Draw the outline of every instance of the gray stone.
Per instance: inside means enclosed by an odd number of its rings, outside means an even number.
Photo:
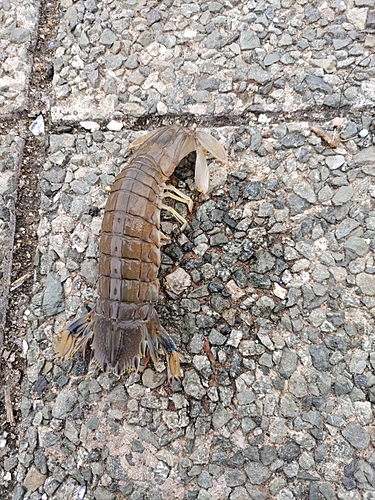
[[[9,456],[4,458],[4,470],[6,471],[10,471],[16,467],[18,462],[18,459],[16,455],[11,455]]]
[[[366,165],[371,165],[369,166],[374,167],[375,150],[375,146],[373,145],[362,150],[355,154],[353,159],[356,166],[358,166],[362,167]],[[375,175],[375,170],[373,167],[371,171],[372,172],[374,173],[371,174],[369,169],[365,170],[364,171],[370,175]]]
[[[50,498],[59,486],[60,484],[61,483],[54,478],[55,477],[49,476],[46,480],[43,486],[44,489],[48,496],[49,494]]]
[[[370,438],[368,434],[362,426],[354,422],[350,422],[342,432],[342,434],[349,442],[353,447],[359,450],[365,450],[368,446],[370,442]]]
[[[332,203],[337,206],[340,206],[348,202],[352,198],[353,194],[354,193],[352,188],[348,186],[341,186],[335,194],[332,199]]]
[[[307,396],[308,392],[306,381],[302,374],[300,373],[295,372],[291,377],[289,381],[289,389],[292,394],[297,397],[300,398]]]
[[[246,460],[246,458],[243,452],[242,451],[238,451],[228,460],[227,464],[230,468],[237,469],[241,469],[244,464]]]
[[[350,393],[353,387],[353,383],[346,377],[341,375],[338,375],[336,379],[334,386],[334,388],[336,396],[341,396]]]
[[[281,143],[284,147],[289,149],[291,148],[295,148],[303,146],[305,142],[305,138],[300,134],[294,133],[293,134],[289,134],[284,137],[281,141]]]
[[[255,396],[253,392],[251,391],[242,391],[244,392],[239,392],[237,393],[237,397],[239,405],[246,405],[251,403],[255,400]]]
[[[245,199],[254,200],[260,200],[260,199],[264,198],[264,191],[262,183],[258,182],[257,180],[246,185],[243,189],[243,196]]]
[[[186,393],[187,394],[197,399],[202,399],[206,393],[206,391],[201,384],[199,376],[194,369],[185,373],[182,382],[182,384]]]
[[[274,212],[274,208],[272,204],[269,202],[264,202],[260,205],[258,215],[260,217],[267,217],[271,216]]]
[[[92,416],[86,423],[87,428],[90,430],[95,430],[99,428],[100,424],[100,422],[97,416]]]
[[[251,500],[251,498],[248,493],[246,489],[242,487],[235,487],[232,492],[229,498],[231,499],[229,500]]]
[[[292,45],[293,41],[293,39],[289,33],[285,31],[284,30],[281,36],[278,41],[278,45],[282,47]]]
[[[248,74],[248,78],[249,80],[253,80],[260,85],[265,85],[270,81],[272,80],[272,76],[266,71],[258,64],[253,64],[249,67]]]
[[[213,77],[208,77],[210,78],[198,78],[196,84],[196,89],[199,90],[206,90],[210,92],[217,90],[219,87],[219,83],[220,83],[217,79]]]
[[[257,316],[266,317],[268,317],[271,313],[275,307],[275,304],[274,300],[267,296],[261,296],[256,302],[253,308],[253,314]],[[262,343],[264,343],[263,340]],[[269,342],[266,343],[269,344]],[[269,347],[268,344],[267,347]],[[259,335],[258,336],[260,339]]]
[[[311,207],[310,203],[300,197],[296,195],[291,195],[287,200],[287,204],[290,210],[290,216],[294,216],[302,213]]]
[[[75,180],[70,183],[73,192],[80,195],[88,193],[90,189],[89,184],[88,186],[87,182],[80,180]]]
[[[106,28],[102,33],[101,37],[100,38],[99,43],[106,46],[106,47],[110,47],[112,46],[114,42],[118,40],[118,38],[110,29]]]
[[[121,68],[125,60],[125,57],[121,54],[111,54],[106,57],[106,65],[109,70],[113,70],[113,71],[117,70]],[[128,105],[132,105],[130,104],[136,105],[136,103],[128,103]]]
[[[325,94],[332,94],[332,90],[331,86],[324,82],[325,81],[321,78],[313,75],[310,75],[305,78],[305,80],[310,90],[323,92]]]
[[[139,65],[138,57],[137,54],[132,54],[126,59],[125,63],[125,67],[128,69],[136,69]]]
[[[93,88],[98,88],[100,84],[100,80],[99,71],[97,70],[93,70],[91,71],[87,71],[87,77]]]
[[[320,344],[315,346],[310,346],[309,351],[311,355],[314,367],[318,370],[325,370],[329,365],[329,351],[325,345],[324,344]]]
[[[296,459],[301,453],[300,446],[296,443],[293,441],[289,441],[279,448],[278,453],[279,458],[289,463]]]
[[[96,285],[97,282],[99,277],[98,269],[96,260],[92,259],[87,259],[82,263],[81,268],[81,273],[88,283],[92,285]]]
[[[218,404],[212,416],[212,424],[214,429],[216,430],[224,426],[232,418],[232,414],[228,411],[220,404]]]
[[[197,479],[198,486],[199,486],[206,489],[211,488],[213,484],[211,473],[210,475],[208,471],[203,470],[199,475]]]
[[[299,410],[292,395],[288,393],[281,397],[280,402],[280,407],[279,411],[281,416],[286,417],[291,417],[291,418],[295,417],[299,414]]]
[[[151,11],[146,14],[147,22],[148,26],[150,26],[154,24],[155,22],[159,22],[161,20],[161,16],[159,12],[156,10],[152,9]]]
[[[120,462],[120,459],[116,457],[109,457],[107,460],[106,468],[109,476],[113,479],[118,480],[124,480],[126,481],[128,477]]]
[[[205,90],[200,90],[192,93],[192,98],[197,102],[210,102],[211,100],[211,95],[209,91]]]
[[[181,14],[182,15],[188,18],[192,17],[190,16],[197,13],[200,12],[200,8],[199,5],[190,3],[190,4],[183,3],[180,10]]]
[[[227,337],[216,330],[214,329],[212,329],[208,337],[210,344],[215,345],[222,345],[226,342],[227,338]]]
[[[241,50],[251,50],[260,47],[260,42],[259,38],[255,32],[251,30],[243,30],[245,31],[241,31],[240,38],[240,44]]]
[[[20,27],[16,28],[14,28],[11,33],[9,39],[11,43],[18,44],[22,44],[30,41],[30,30],[26,28]]]
[[[269,66],[279,61],[281,56],[280,57],[280,53],[274,52],[276,53],[271,53],[266,55],[263,61],[263,62],[265,66]]]
[[[320,283],[328,279],[330,276],[327,266],[318,263],[315,266],[312,273],[312,278],[316,281]]]
[[[215,234],[210,237],[210,245],[212,246],[216,246],[220,245],[225,244],[228,242],[228,238],[225,234],[220,232]]]
[[[44,312],[47,316],[51,316],[60,312],[64,310],[64,306],[63,289],[60,278],[57,274],[51,272],[47,275],[42,307]]]
[[[203,465],[208,463],[210,455],[210,444],[206,443],[202,443],[194,450],[190,457],[194,464]]]
[[[206,45],[207,49],[220,49],[222,45],[222,38],[221,34],[217,31],[214,31],[208,35],[206,39]]]
[[[286,379],[290,378],[296,369],[297,365],[297,361],[298,359],[296,354],[292,351],[286,347],[282,351],[282,355],[280,360],[279,371],[280,375]]]
[[[101,486],[99,486],[95,489],[94,494],[94,496],[95,500],[114,500],[116,499],[116,495],[113,493],[112,493],[107,489]]]
[[[351,373],[359,374],[363,373],[366,368],[368,357],[369,356],[367,352],[363,351],[359,351],[359,352],[354,353],[349,363],[349,369]]]
[[[369,249],[369,244],[364,238],[353,236],[351,236],[346,240],[343,247],[353,252],[359,256],[362,257],[368,253]]]
[[[224,474],[224,478],[226,482],[227,487],[231,488],[245,484],[246,480],[246,476],[245,475],[242,471],[236,470],[226,470]]]
[[[345,157],[341,155],[331,155],[333,156],[328,156],[325,161],[328,166],[330,170],[335,170],[341,167],[345,162]]]
[[[355,229],[360,225],[358,221],[354,220],[355,219],[346,218],[337,226],[336,231],[336,237],[339,239],[343,238],[347,236]]]
[[[46,427],[42,426],[38,427],[38,435],[39,445],[43,448],[47,448],[52,446],[56,444],[60,439],[59,435],[58,435],[50,430],[50,429]]]
[[[375,295],[375,275],[364,273],[359,273],[356,277],[356,283],[360,288],[362,293],[366,295],[372,296]]]
[[[270,445],[264,445],[260,450],[260,459],[263,464],[267,466],[270,465],[277,460],[277,453],[274,447]]]
[[[263,484],[268,480],[271,475],[271,470],[266,466],[259,462],[249,462],[245,470],[248,477],[251,483],[256,485]]]
[[[308,182],[304,181],[302,181],[292,188],[296,194],[310,203],[316,203],[316,196],[313,189]]]
[[[44,474],[48,473],[47,472],[47,460],[45,455],[41,449],[37,449],[34,453],[34,463],[38,470]],[[37,444],[36,442],[37,432],[35,428],[35,435],[36,433],[35,440],[35,447]],[[30,443],[30,438],[29,441]]]
[[[229,299],[223,297],[221,294],[216,293],[211,295],[211,303],[212,307],[216,312],[221,313],[228,309],[229,309],[231,304]]]
[[[320,18],[320,13],[318,9],[314,8],[309,5],[306,5],[304,9],[305,17],[306,22],[309,24],[313,23],[319,20]]]
[[[275,263],[276,258],[269,253],[270,252],[264,251],[260,251],[257,255],[257,259],[255,263],[250,266],[251,271],[255,272],[253,273],[263,274],[271,270],[273,267]]]
[[[141,33],[142,34],[138,37],[137,42],[139,43],[144,47],[146,47],[152,43],[154,38],[152,32],[146,30]]]
[[[69,415],[73,409],[77,401],[76,395],[68,389],[65,389],[59,393],[56,399],[52,409],[52,416],[59,419],[63,419]]]
[[[329,452],[328,459],[337,462],[343,463],[346,465],[350,460],[355,452],[354,448],[350,445],[348,441],[339,435],[337,435],[331,446],[328,450]],[[357,425],[359,424],[354,424]]]

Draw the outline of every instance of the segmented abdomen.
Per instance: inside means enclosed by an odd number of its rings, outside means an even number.
[[[99,268],[100,275],[98,289],[99,298],[96,307],[96,312],[110,319],[124,320],[129,319],[144,319],[147,311],[142,312],[141,304],[157,303],[159,286],[157,276],[160,265],[160,212],[162,189],[162,184],[165,178],[153,160],[146,155],[138,158],[116,177],[107,203],[102,226],[102,232],[99,248],[100,253]]]

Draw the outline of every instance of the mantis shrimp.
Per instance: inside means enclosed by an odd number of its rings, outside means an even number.
[[[94,307],[88,314],[74,321],[61,331],[54,345],[56,356],[68,360],[81,346],[85,349],[88,342],[92,342],[92,359],[103,370],[113,372],[119,375],[133,368],[138,371],[141,359],[148,351],[153,361],[157,361],[157,355],[160,345],[166,356],[168,380],[182,377],[179,357],[173,341],[161,324],[154,306],[158,299],[159,284],[157,276],[161,261],[160,210],[169,210],[181,223],[186,224],[185,219],[172,208],[162,203],[166,196],[185,202],[192,211],[192,200],[171,185],[165,184],[181,160],[191,152],[196,150],[195,181],[197,190],[204,193],[208,190],[209,172],[205,157],[207,151],[220,161],[226,163],[227,157],[224,148],[214,137],[202,131],[184,128],[176,124],[152,131],[130,144],[129,149],[137,149],[129,165],[115,178],[106,204],[99,247],[99,265],[98,298]]]

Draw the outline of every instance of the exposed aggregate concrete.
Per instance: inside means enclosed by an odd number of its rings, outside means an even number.
[[[22,397],[14,403],[17,420],[18,447],[11,446],[13,435],[5,429],[0,438],[1,486],[14,500],[23,499],[252,499],[370,500],[375,498],[374,412],[375,224],[374,36],[375,0],[307,3],[300,1],[182,3],[176,2],[61,0],[61,19],[57,39],[49,41],[56,51],[50,110],[55,129],[45,138],[48,155],[40,177],[41,203],[33,290],[27,315],[30,327],[22,341],[27,365],[21,384]],[[130,161],[126,146],[140,134],[123,126],[128,118],[163,116],[176,118],[188,113],[192,121],[202,119],[229,152],[228,168],[211,161],[210,193],[205,197],[194,193],[193,155],[177,169],[174,183],[194,198],[193,215],[177,202],[175,208],[189,219],[188,228],[180,234],[178,224],[166,215],[161,226],[172,242],[163,248],[159,313],[181,354],[184,375],[181,384],[167,385],[164,360],[140,373],[120,378],[101,373],[79,354],[65,364],[53,359],[52,342],[68,319],[83,314],[95,303],[98,272],[98,240],[108,188],[117,173]],[[34,42],[40,4],[2,1],[6,29],[0,38],[9,75],[17,81],[18,94],[11,95],[2,82],[1,116],[27,108],[27,87],[33,57],[25,44]],[[21,161],[23,139],[12,133],[2,136],[0,159],[0,272],[7,258],[7,274],[0,276],[2,316],[6,307],[17,170]],[[340,103],[343,120],[338,149],[330,149],[310,128],[302,112],[319,117],[319,125],[333,135],[331,118]],[[242,125],[224,127],[214,122],[215,116],[240,117]],[[9,65],[15,52],[13,43],[21,47],[19,66]],[[289,122],[278,120],[278,113],[295,113]],[[30,38],[21,30],[23,18],[29,23]],[[93,123],[78,126],[83,119]]]

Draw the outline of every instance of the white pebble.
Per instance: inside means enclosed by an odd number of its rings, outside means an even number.
[[[362,129],[358,134],[359,137],[363,138],[367,137],[367,136],[369,132],[367,129]]]
[[[82,127],[87,130],[89,130],[92,132],[97,131],[100,129],[100,125],[97,123],[93,121],[84,121],[80,122],[81,127]]]
[[[45,130],[44,121],[44,119],[42,115],[39,115],[35,120],[30,126],[29,129],[32,133],[34,136],[38,136],[44,134]]]
[[[107,124],[107,129],[111,131],[120,131],[123,127],[123,123],[118,121],[112,120]]]
[[[164,115],[168,112],[168,108],[167,107],[163,102],[159,101],[156,106],[157,108],[157,110],[160,115]]]

